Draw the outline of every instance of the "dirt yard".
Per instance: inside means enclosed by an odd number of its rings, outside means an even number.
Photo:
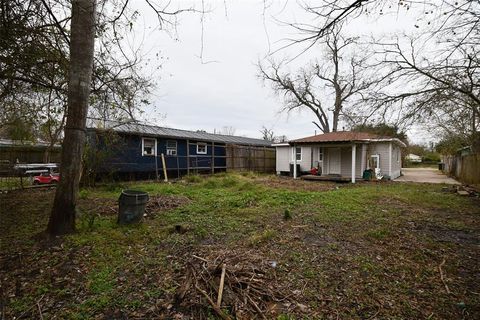
[[[480,199],[446,192],[442,184],[388,183],[332,184],[246,174],[242,175],[218,175],[210,178],[194,176],[173,184],[153,183],[110,185],[81,191],[76,234],[48,240],[43,234],[54,194],[52,190],[19,191],[0,195],[1,270],[1,314],[3,319],[261,319],[480,319]],[[119,227],[116,222],[117,199],[122,189],[127,187],[149,192],[151,199],[143,224]],[[220,307],[216,306],[222,282],[223,286]]]

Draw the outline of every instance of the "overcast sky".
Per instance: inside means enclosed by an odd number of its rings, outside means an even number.
[[[290,139],[313,135],[316,129],[312,122],[312,114],[306,111],[287,114],[279,112],[283,102],[281,98],[275,95],[268,84],[264,85],[258,77],[257,61],[264,59],[266,55],[286,43],[282,40],[293,35],[293,29],[282,25],[277,21],[306,21],[311,18],[304,13],[294,1],[275,1],[268,3],[269,7],[264,11],[264,0],[222,1],[206,1],[204,6],[210,11],[204,15],[188,13],[180,15],[176,30],[168,33],[154,30],[157,25],[156,18],[149,9],[137,4],[142,15],[136,24],[135,37],[143,39],[142,51],[153,57],[158,51],[163,58],[162,68],[158,71],[148,65],[143,69],[157,81],[157,88],[150,98],[153,106],[147,110],[155,123],[171,127],[192,130],[202,129],[211,132],[226,126],[236,128],[235,134],[259,138],[262,126],[273,129],[276,135],[285,135]],[[357,19],[349,22],[347,27],[351,35],[379,35],[385,32],[409,32],[415,23],[413,15],[399,14],[382,18],[375,17]],[[293,69],[320,54],[319,49],[315,47],[290,65]],[[285,56],[293,56],[299,53],[304,47],[294,47],[279,52],[275,57],[279,59]],[[410,139],[415,142],[425,140],[426,135],[417,130],[410,132]],[[187,1],[172,1],[171,8],[189,7],[191,2]],[[199,57],[202,46],[202,16],[204,20],[203,27],[203,60]],[[164,121],[158,121],[158,113],[166,114]],[[200,1],[196,1],[196,8],[201,10]]]

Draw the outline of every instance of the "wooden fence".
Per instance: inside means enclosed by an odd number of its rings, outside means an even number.
[[[226,157],[227,171],[253,171],[267,173],[274,173],[276,164],[276,154],[275,149],[267,147],[239,146],[240,145],[226,145]]]
[[[444,156],[443,161],[445,164],[445,171],[446,173],[454,176],[458,179],[463,183],[470,184],[480,184],[480,154],[478,153],[476,154],[464,155]]]
[[[47,147],[45,146],[16,145],[11,146],[0,146],[0,161],[3,162],[12,164],[19,163],[37,163],[52,162],[56,163],[60,162],[60,155],[61,149],[56,146],[51,149],[48,154],[48,160],[46,156]]]

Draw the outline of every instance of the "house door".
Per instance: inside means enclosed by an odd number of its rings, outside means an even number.
[[[381,179],[382,177],[379,160],[380,160],[380,156],[377,154],[375,155],[371,155],[371,160],[370,164],[372,169],[374,169],[374,172],[377,179]]]
[[[328,150],[329,160],[329,174],[340,174],[341,172],[341,153],[340,148],[331,148]]]
[[[370,165],[371,163],[371,168],[376,169],[380,169],[379,159],[379,155],[377,154],[375,155],[371,155],[371,160]]]

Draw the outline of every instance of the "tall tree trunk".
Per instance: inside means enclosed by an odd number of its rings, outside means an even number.
[[[75,216],[81,170],[81,163],[85,140],[85,129],[92,75],[94,51],[96,0],[72,0],[72,7],[69,83],[68,92],[67,119],[65,130],[65,136],[63,141],[60,172],[61,178],[56,191],[54,202],[47,229],[49,235],[59,235],[73,232],[75,228]]]
[[[338,125],[340,113],[342,109],[342,92],[339,84],[335,84],[334,86],[335,90],[335,98],[333,114],[332,132],[337,132],[338,130]]]

